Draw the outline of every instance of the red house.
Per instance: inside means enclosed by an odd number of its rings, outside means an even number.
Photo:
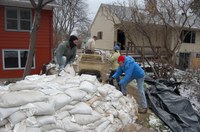
[[[34,17],[34,11],[29,0],[0,0],[0,57],[0,79],[11,78],[22,78],[27,58],[27,55],[29,51],[30,32]],[[40,71],[43,65],[49,63],[52,57],[53,35],[53,5],[49,4],[43,9],[41,13],[41,17],[40,26],[37,34],[35,55],[32,67],[31,74],[39,74]]]

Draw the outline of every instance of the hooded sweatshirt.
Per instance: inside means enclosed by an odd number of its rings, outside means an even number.
[[[121,68],[121,66],[118,66],[118,68],[114,75],[111,77],[116,78],[117,78],[121,75],[123,74],[121,73],[125,73],[125,75],[119,82],[120,85],[125,84],[134,79],[136,79],[143,78],[145,74],[144,71],[134,59],[130,56],[126,56],[125,59],[124,64]]]

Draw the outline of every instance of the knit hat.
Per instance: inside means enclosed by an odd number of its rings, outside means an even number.
[[[114,51],[115,49],[116,51],[121,49],[120,48],[118,45],[115,45],[114,47]]]
[[[121,55],[118,57],[118,62],[124,62],[125,60],[125,56]]]
[[[71,35],[69,39],[69,43],[71,48],[75,47],[77,45],[73,43],[74,40],[78,40],[78,38],[76,36],[72,35]]]
[[[69,39],[70,42],[74,42],[72,41],[77,40],[79,39],[74,35],[71,35]]]

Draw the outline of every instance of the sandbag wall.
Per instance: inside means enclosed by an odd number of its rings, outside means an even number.
[[[25,79],[9,85],[0,87],[0,132],[46,132],[44,131],[53,132],[77,131],[84,132],[94,131],[99,132],[114,132],[129,125],[134,124],[135,120],[136,120],[137,104],[134,98],[129,96],[123,96],[121,92],[114,87],[108,84],[103,84],[98,81],[95,76],[83,74],[80,76],[73,76],[67,73],[67,75],[59,77],[55,75],[45,76],[47,75],[35,75],[29,76]]]

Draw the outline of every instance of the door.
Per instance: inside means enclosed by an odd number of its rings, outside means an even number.
[[[118,41],[121,45],[120,49],[121,47],[121,50],[125,50],[125,36],[123,31],[119,30],[117,30],[117,43]]]
[[[190,58],[190,53],[180,53],[179,56],[179,68],[182,70],[187,70],[185,69],[189,68],[189,64],[190,60],[189,62]]]

